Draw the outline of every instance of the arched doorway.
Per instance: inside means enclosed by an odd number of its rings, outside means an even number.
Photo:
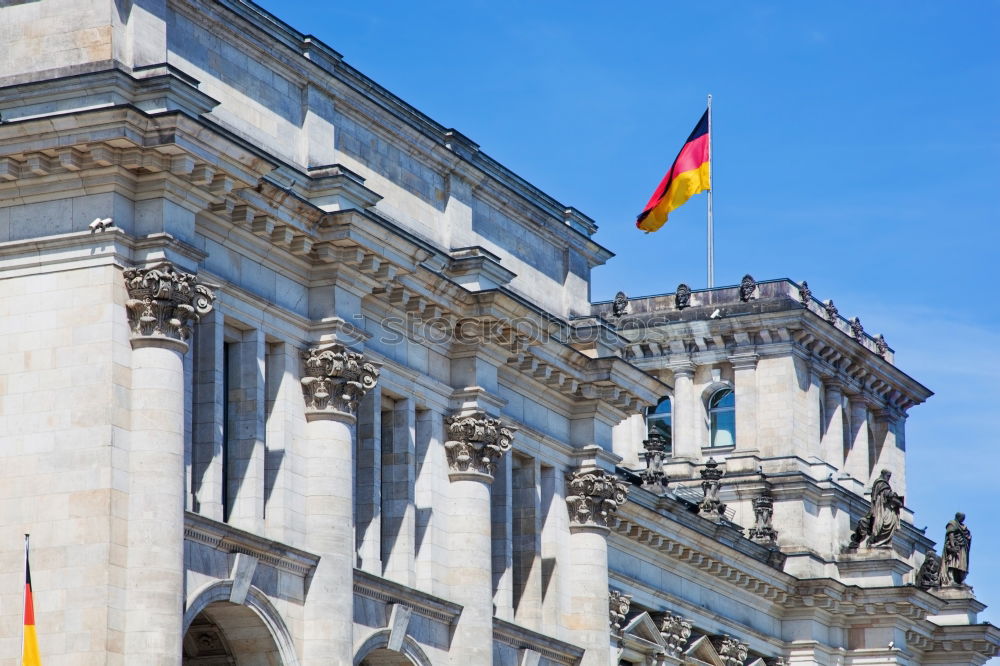
[[[182,666],[285,666],[278,647],[268,628],[257,614],[248,607],[227,602],[215,602],[208,605],[194,617],[184,637]]]
[[[290,634],[280,614],[264,593],[252,585],[245,593],[242,604],[232,603],[233,580],[224,580],[208,584],[191,594],[184,616],[183,666],[299,666]]]
[[[374,632],[365,640],[355,655],[354,666],[431,666],[431,662],[416,641],[408,635],[401,642],[397,651],[389,648],[389,639],[391,633],[389,629],[381,629]]]

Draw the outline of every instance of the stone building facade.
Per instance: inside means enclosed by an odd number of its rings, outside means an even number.
[[[335,51],[244,0],[11,0],[0,4],[0,522],[9,535],[31,532],[38,631],[46,665],[121,664],[371,665],[846,664],[980,664],[998,651],[1000,632],[976,620],[983,607],[966,587],[918,587],[915,572],[932,543],[903,508],[889,548],[847,547],[853,528],[872,508],[866,492],[886,468],[898,495],[905,495],[905,415],[930,392],[894,366],[888,347],[788,280],[590,304],[590,271],[612,255],[593,241],[594,221],[523,181],[456,130],[441,126],[354,69]],[[16,664],[20,629],[20,541],[0,542],[0,664]]]

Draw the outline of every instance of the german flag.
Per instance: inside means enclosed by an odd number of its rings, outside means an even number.
[[[21,666],[42,666],[38,647],[33,606],[33,598],[28,557],[27,542],[25,548],[25,577],[23,625]]]
[[[710,189],[709,120],[709,112],[707,109],[677,156],[673,164],[655,191],[642,212],[637,218],[636,226],[640,229],[649,232],[658,230],[667,221],[669,213],[682,205],[693,195]]]

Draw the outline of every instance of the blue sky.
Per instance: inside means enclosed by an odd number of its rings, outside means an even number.
[[[632,227],[638,213],[703,110],[706,93],[714,94],[714,157],[717,285],[735,284],[747,271],[757,278],[807,279],[816,297],[834,299],[843,316],[859,316],[868,332],[885,334],[900,367],[937,393],[927,404],[912,409],[907,424],[909,490],[907,504],[937,542],[955,510],[964,510],[973,535],[970,579],[981,601],[996,605],[982,616],[1000,625],[1000,578],[988,574],[988,564],[1000,551],[1000,524],[996,519],[1000,462],[1000,313],[1000,189],[1000,48],[1000,2],[904,2],[772,3],[580,2],[404,2],[326,3],[265,0],[261,5],[344,54],[345,60],[432,117],[465,133],[485,151],[559,200],[592,216],[601,225],[596,239],[618,255],[594,274],[593,299],[609,299],[619,288],[632,295],[672,291],[679,282],[705,287],[704,194],[679,209],[661,231],[647,237]]]

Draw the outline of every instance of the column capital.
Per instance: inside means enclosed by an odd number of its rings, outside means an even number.
[[[199,282],[196,275],[179,271],[169,262],[165,261],[147,268],[128,268],[123,272],[128,298],[126,305],[133,348],[147,346],[158,346],[174,349],[183,353],[188,349],[187,340],[192,332],[189,323],[212,311],[215,298],[214,290]]]
[[[377,384],[381,366],[368,360],[364,354],[351,351],[339,343],[330,343],[313,347],[302,353],[304,372],[301,381],[306,407],[306,420],[327,419],[355,420],[358,401]]]
[[[515,429],[503,423],[500,419],[489,417],[485,412],[477,410],[463,414],[455,414],[445,417],[447,439],[445,447],[449,468],[449,477],[452,481],[461,480],[480,480],[491,484],[495,473],[496,464],[511,447]]]
[[[619,507],[627,501],[628,486],[617,476],[598,468],[589,470],[578,470],[567,475],[567,495],[566,500],[569,512],[571,532],[592,529],[608,531],[612,520]]]

